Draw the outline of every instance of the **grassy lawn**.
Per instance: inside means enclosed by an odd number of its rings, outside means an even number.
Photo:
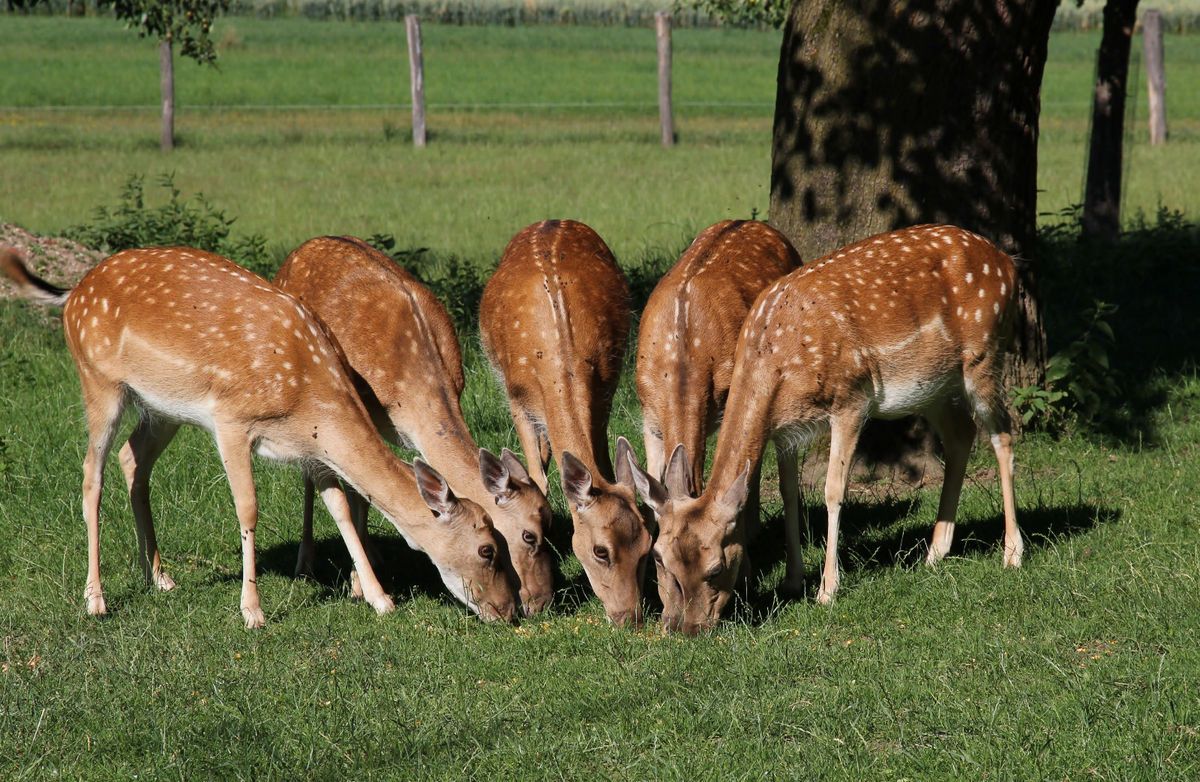
[[[1195,232],[1167,242],[1130,238],[1119,255],[1060,238],[1042,281],[1056,348],[1070,333],[1069,319],[1095,296],[1119,303],[1113,364],[1120,373],[1122,426],[1022,437],[1017,448],[1019,518],[1028,543],[1023,570],[1000,569],[1001,506],[989,448],[977,446],[964,490],[956,548],[936,570],[920,564],[937,507],[937,485],[918,490],[887,482],[853,486],[842,526],[843,589],[832,608],[814,604],[825,528],[819,487],[805,487],[813,527],[805,598],[777,594],[783,571],[779,497],[768,475],[765,536],[750,551],[759,570],[750,593],[716,633],[691,640],[608,628],[573,559],[565,556],[554,609],[516,629],[483,625],[446,597],[431,566],[373,516],[397,613],[383,618],[349,597],[347,559],[331,521],[319,511],[317,578],[293,580],[302,494],[295,470],[258,463],[260,589],[269,626],[247,633],[238,610],[240,547],[232,501],[210,438],[186,429],[156,467],[153,499],[165,564],[179,588],[151,594],[137,567],[132,515],[114,458],[102,510],[103,573],[111,617],[99,621],[83,615],[86,546],[78,503],[84,434],[78,384],[56,320],[22,304],[0,303],[0,778],[436,779],[1196,779],[1200,774],[1200,505],[1200,377],[1191,303],[1200,293]],[[681,146],[666,153],[656,146],[652,34],[638,29],[426,27],[430,102],[650,102],[650,107],[435,109],[431,147],[415,153],[406,142],[402,109],[189,111],[198,104],[402,103],[406,83],[401,26],[224,20],[221,74],[179,65],[182,147],[167,161],[157,154],[155,110],[0,110],[0,219],[54,232],[112,201],[127,174],[171,171],[281,249],[321,232],[395,232],[400,247],[423,246],[488,264],[520,225],[556,213],[590,221],[626,260],[674,251],[701,225],[765,207],[776,34],[709,30],[676,32],[676,99],[750,105],[680,108]],[[155,52],[111,21],[0,18],[0,106],[155,104]],[[1058,34],[1052,39],[1040,160],[1046,212],[1078,200],[1095,34]],[[1200,144],[1200,95],[1195,94],[1200,38],[1168,38],[1174,137],[1163,151],[1133,142],[1130,208],[1200,208],[1193,181]],[[469,336],[464,411],[481,445],[517,447],[507,409]],[[627,372],[609,431],[640,444],[640,413]],[[554,491],[559,533],[567,515]]]

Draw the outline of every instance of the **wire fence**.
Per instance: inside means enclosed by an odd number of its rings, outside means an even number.
[[[511,102],[461,102],[427,103],[425,108],[452,111],[493,110],[613,109],[657,109],[658,103],[652,100],[644,101],[576,101],[554,102],[525,101]],[[176,100],[176,108],[185,108],[189,111],[259,111],[263,112],[282,111],[363,111],[386,110],[410,111],[412,103],[326,104],[188,104]],[[161,111],[159,103],[121,104],[23,105],[0,106],[0,113],[41,112],[76,112]],[[740,109],[762,109],[774,111],[775,101],[674,101],[674,106],[686,108]],[[1043,107],[1088,108],[1091,103],[1086,99],[1041,102]]]

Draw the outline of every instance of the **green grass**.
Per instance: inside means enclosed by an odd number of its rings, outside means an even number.
[[[128,174],[173,171],[184,189],[203,192],[239,219],[238,230],[261,233],[276,247],[289,248],[316,234],[392,232],[402,247],[425,247],[489,263],[518,228],[549,215],[570,216],[590,222],[624,259],[654,249],[679,247],[700,228],[720,218],[767,212],[769,148],[779,32],[682,29],[675,34],[675,91],[681,145],[670,151],[657,146],[653,34],[648,30],[580,27],[472,28],[425,26],[431,146],[418,152],[407,141],[407,67],[400,25],[227,19],[215,31],[222,44],[220,72],[178,63],[180,149],[168,158],[157,152],[157,69],[155,48],[109,20],[4,17],[0,37],[7,67],[0,71],[0,107],[0,138],[6,176],[0,178],[0,217],[47,233],[84,220],[96,204],[111,203]],[[1156,150],[1145,145],[1144,107],[1132,138],[1125,215],[1154,211],[1160,203],[1195,214],[1200,208],[1192,173],[1200,168],[1200,94],[1185,87],[1200,79],[1200,37],[1168,36],[1171,144]],[[1098,34],[1054,34],[1044,90],[1043,134],[1039,154],[1042,211],[1055,212],[1080,201],[1091,75]],[[108,106],[129,106],[123,110],[34,110],[33,106]],[[535,108],[526,104],[599,102],[618,106]],[[509,104],[510,108],[440,108],[448,104]],[[319,111],[288,110],[295,103],[342,107]],[[260,105],[275,108],[216,110],[213,105]],[[392,108],[345,108],[381,104]]]
[[[1024,570],[1004,573],[999,564],[1000,507],[985,448],[977,448],[960,515],[960,545],[937,570],[918,565],[936,507],[936,493],[894,487],[880,499],[859,498],[844,513],[842,594],[833,608],[772,597],[783,570],[777,519],[753,553],[763,571],[755,593],[716,634],[691,640],[609,629],[597,603],[568,583],[551,613],[516,629],[484,626],[439,594],[432,571],[377,522],[372,528],[386,555],[385,583],[402,597],[396,614],[381,618],[346,595],[346,558],[327,518],[318,518],[318,580],[291,580],[299,522],[299,475],[260,464],[259,586],[270,625],[260,633],[243,630],[238,609],[238,534],[228,490],[209,438],[188,430],[162,459],[155,475],[155,506],[165,563],[179,585],[173,593],[151,594],[135,565],[132,519],[114,462],[102,511],[102,553],[111,617],[97,621],[81,612],[86,551],[78,507],[83,432],[76,380],[59,331],[23,305],[0,307],[0,437],[0,639],[0,777],[176,778],[677,778],[734,779],[767,777],[1190,779],[1200,772],[1200,649],[1195,642],[1200,603],[1195,486],[1200,479],[1200,377],[1184,372],[1154,415],[1156,440],[1143,446],[1026,436],[1018,449],[1021,520],[1030,545]],[[467,417],[485,445],[513,444],[511,425],[476,351],[468,351]],[[638,412],[625,382],[612,433],[636,434]],[[806,553],[812,591],[821,553],[814,545]]]

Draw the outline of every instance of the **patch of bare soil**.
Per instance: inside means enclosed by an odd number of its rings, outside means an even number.
[[[0,223],[0,248],[10,248],[16,251],[34,272],[53,284],[63,287],[72,287],[91,268],[103,258],[102,253],[65,238],[39,236],[13,224]],[[5,277],[0,276],[0,301],[16,298],[15,290]]]

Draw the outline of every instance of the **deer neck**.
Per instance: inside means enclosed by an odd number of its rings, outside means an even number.
[[[759,464],[767,440],[771,433],[771,408],[775,390],[762,388],[751,382],[739,383],[736,376],[727,402],[714,457],[713,469],[707,486],[720,492],[732,485],[749,461],[751,474]]]
[[[327,464],[370,503],[380,511],[413,548],[426,552],[433,551],[440,535],[436,519],[420,495],[411,468],[395,455],[375,433],[371,432],[369,437],[339,438],[344,442],[353,443],[353,452],[348,458],[332,459]]]

